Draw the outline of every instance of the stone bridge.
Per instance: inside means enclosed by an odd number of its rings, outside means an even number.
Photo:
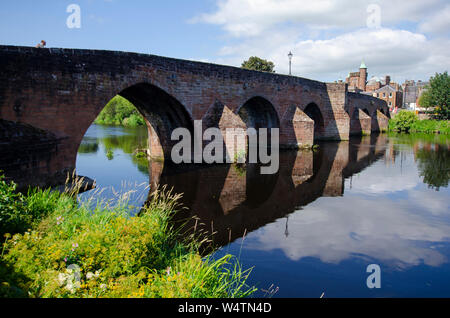
[[[223,133],[228,128],[280,128],[280,147],[291,148],[310,146],[317,140],[348,140],[351,134],[368,134],[386,129],[389,112],[385,102],[377,98],[349,93],[345,83],[325,83],[298,77],[244,70],[239,68],[142,54],[107,51],[50,48],[46,49],[10,46],[0,46],[0,145],[1,149],[0,170],[4,170],[9,178],[31,185],[47,185],[65,180],[67,174],[75,171],[77,151],[84,135],[105,105],[116,95],[120,95],[132,102],[146,119],[149,133],[149,152],[152,157],[169,157],[174,143],[170,137],[175,128],[183,127],[193,130],[194,121],[202,120],[204,129],[211,127],[219,128]]]
[[[185,208],[176,215],[176,220],[185,225],[186,220],[191,220],[187,228],[200,228],[209,234],[208,238],[214,233],[214,243],[223,246],[234,240],[267,224],[283,218],[322,197],[339,197],[344,195],[345,180],[362,171],[377,161],[386,158],[387,151],[392,147],[385,134],[375,134],[364,137],[352,137],[349,142],[331,142],[318,151],[286,151],[281,153],[279,172],[273,175],[260,175],[258,166],[249,164],[243,173],[230,165],[217,165],[210,167],[201,167],[183,166],[172,167],[160,162],[152,162],[149,166],[150,183],[154,189],[158,185],[165,185],[176,193],[184,193],[180,200]],[[194,217],[199,219],[197,226]]]

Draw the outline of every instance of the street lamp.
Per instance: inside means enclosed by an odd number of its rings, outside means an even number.
[[[292,59],[293,55],[291,51],[290,51],[288,55],[289,59],[289,75],[293,75],[291,73]]]

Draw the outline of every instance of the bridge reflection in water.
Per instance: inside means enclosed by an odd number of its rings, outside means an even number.
[[[193,229],[196,225],[196,231],[204,230],[212,239],[214,247],[224,246],[265,225],[287,216],[321,197],[335,197],[344,195],[344,180],[360,172],[385,155],[388,141],[387,136],[382,134],[353,139],[347,142],[327,142],[317,151],[286,151],[280,153],[280,169],[276,175],[260,175],[260,165],[250,164],[245,167],[230,165],[201,166],[191,165],[182,166],[158,162],[150,162],[149,169],[151,188],[165,185],[176,193],[184,193],[181,202],[185,208],[180,210],[176,215],[175,222],[188,220],[187,227]]]

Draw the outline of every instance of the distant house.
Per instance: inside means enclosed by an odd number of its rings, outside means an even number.
[[[428,83],[420,81],[420,80],[416,82],[411,80],[407,80],[402,86],[404,94],[403,95],[403,100],[402,104],[403,108],[405,108],[411,110],[420,110],[419,108],[418,101],[420,97],[425,90]]]
[[[389,75],[382,78],[374,76],[367,80],[368,76],[367,67],[363,61],[361,64],[359,72],[351,72],[346,79],[346,83],[348,84],[348,90],[351,92],[355,92],[376,97],[386,101],[391,111],[397,108],[401,108],[403,104],[403,90],[401,85],[391,81],[391,77]]]
[[[386,85],[372,92],[372,96],[385,100],[388,106],[391,110],[402,107],[403,99],[403,94],[401,90],[397,87],[389,85]]]

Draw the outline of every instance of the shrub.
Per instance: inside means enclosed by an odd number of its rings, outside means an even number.
[[[4,180],[4,176],[0,176],[0,233],[2,238],[5,233],[16,233],[25,231],[30,226],[32,218],[27,208],[24,196],[20,193],[16,193],[16,183],[9,183]]]
[[[124,119],[123,121],[123,125],[126,126],[131,127],[135,127],[145,125],[145,122],[142,116],[134,114],[131,114],[130,117]]]
[[[142,116],[132,103],[126,99],[120,96],[115,96],[105,107],[99,115],[95,121],[96,124],[103,125],[121,125],[133,127],[144,125],[146,124]]]
[[[449,134],[450,132],[450,128],[449,121],[427,120],[420,120],[415,122],[414,122],[411,127],[411,132],[437,133],[445,134]]]
[[[413,124],[417,121],[418,121],[418,117],[414,112],[406,111],[401,111],[394,117],[389,121],[389,128],[391,131],[404,132],[409,132]]]
[[[7,233],[11,234],[22,233],[37,224],[43,218],[53,211],[63,207],[68,208],[75,204],[74,200],[67,196],[61,196],[56,192],[52,192],[50,189],[45,191],[35,189],[29,190],[26,196],[17,191],[17,185],[13,182],[10,183],[6,182],[4,176],[0,175],[0,234],[2,238]]]
[[[0,265],[2,276],[0,282],[1,286],[10,286],[0,291],[4,295],[15,295],[17,290],[32,297],[111,297],[117,298],[130,297],[245,297],[256,290],[244,285],[251,271],[242,271],[237,262],[229,255],[218,260],[208,257],[204,259],[199,255],[197,243],[180,240],[170,221],[172,215],[177,208],[178,197],[168,192],[155,192],[150,201],[139,216],[130,217],[127,202],[122,202],[112,207],[100,203],[92,210],[90,203],[80,206],[75,204],[63,194],[51,200],[36,199],[41,191],[35,191],[32,207],[40,211],[52,210],[41,222],[23,234],[16,234],[5,243]]]

